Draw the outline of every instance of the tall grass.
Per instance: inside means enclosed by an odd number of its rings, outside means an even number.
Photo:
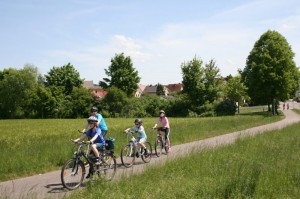
[[[0,166],[0,181],[2,181],[35,174],[42,173],[60,168],[67,159],[71,158],[76,147],[67,140],[71,138],[75,139],[80,136],[76,129],[82,129],[86,121],[83,119],[49,119],[47,120],[0,120]],[[249,114],[226,117],[202,118],[169,118],[171,125],[171,140],[173,145],[202,139],[243,129],[276,121],[284,117],[270,117],[266,111],[262,114]],[[118,157],[121,148],[127,141],[126,136],[122,133],[124,129],[133,125],[134,119],[130,118],[129,119],[119,118],[114,119],[110,118],[105,118],[110,131],[107,136],[116,138],[116,145],[115,152]],[[149,141],[153,144],[156,136],[155,131],[150,130],[157,118],[143,118]]]
[[[300,124],[296,124],[279,131],[274,131],[237,141],[235,144],[216,149],[197,152],[195,151],[188,156],[167,161],[165,165],[150,167],[142,174],[107,183],[101,181],[88,184],[86,189],[74,192],[69,198],[100,198],[104,197],[115,198],[219,198],[299,198],[300,194],[300,139],[299,132]]]

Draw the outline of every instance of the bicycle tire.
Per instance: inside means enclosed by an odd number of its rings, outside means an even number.
[[[145,143],[147,150],[148,148],[148,154],[147,155],[143,154],[141,158],[142,158],[142,159],[145,163],[149,163],[151,159],[152,153],[152,147],[150,143],[151,142],[147,142]]]
[[[158,137],[155,142],[155,152],[157,157],[160,157],[162,153],[163,146],[163,142],[161,138]]]
[[[102,166],[104,177],[105,175],[105,180],[109,181],[113,179],[115,175],[117,167],[117,164],[115,156],[111,155],[112,156],[105,156],[104,158],[105,164],[104,162]]]
[[[122,146],[121,153],[121,161],[124,166],[128,168],[132,166],[135,160],[135,157],[136,151],[133,147],[132,144],[128,144],[123,147]]]
[[[61,173],[61,180],[64,187],[70,190],[76,189],[77,188],[81,185],[84,179],[85,172],[85,168],[83,162],[81,161],[78,162],[76,159],[71,159],[67,161],[62,168]]]
[[[169,147],[166,142],[168,141],[166,139],[164,142],[164,148],[167,155],[169,151]]]

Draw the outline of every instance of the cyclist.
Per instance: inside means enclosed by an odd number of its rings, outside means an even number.
[[[91,116],[93,116],[97,118],[97,127],[100,127],[102,135],[103,135],[104,138],[108,131],[108,130],[107,126],[103,117],[99,112],[98,114],[98,108],[94,106],[91,109]],[[89,125],[87,122],[84,128],[81,132],[84,133],[88,127]]]
[[[100,164],[100,162],[99,151],[103,151],[103,149],[105,146],[105,140],[101,132],[100,128],[97,127],[98,119],[94,116],[90,116],[87,121],[90,128],[88,131],[79,138],[78,138],[72,141],[77,142],[84,139],[85,137],[89,137],[91,138],[87,143],[91,144],[91,148],[96,158],[96,164]],[[90,171],[86,178],[89,178],[91,174]]]
[[[159,115],[159,117],[156,122],[154,126],[153,125],[153,129],[157,127],[158,123],[161,123],[162,127],[161,128],[162,132],[163,130],[165,134],[165,140],[167,141],[168,145],[168,152],[172,151],[171,150],[170,139],[169,137],[170,133],[170,127],[169,123],[168,118],[167,118],[164,110],[160,110]]]
[[[147,139],[147,137],[144,127],[142,125],[142,120],[140,119],[135,119],[134,124],[135,122],[135,126],[132,127],[125,130],[124,133],[126,133],[130,130],[135,131],[133,132],[137,132],[138,136],[137,137],[137,142],[144,150],[144,154],[147,155],[148,155],[148,151],[145,144]]]

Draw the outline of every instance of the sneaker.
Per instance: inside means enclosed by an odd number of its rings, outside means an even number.
[[[144,155],[147,156],[148,154],[148,149],[146,147],[144,150]]]
[[[95,161],[95,165],[100,165],[100,159],[97,158]]]

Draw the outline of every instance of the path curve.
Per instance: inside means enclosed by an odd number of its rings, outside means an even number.
[[[164,155],[158,158],[154,155],[149,164],[143,164],[139,157],[133,167],[128,169],[122,166],[120,159],[117,160],[118,166],[116,178],[142,173],[146,167],[165,163],[167,159],[172,159],[186,154],[193,150],[198,150],[206,148],[211,148],[233,143],[234,143],[237,138],[248,136],[252,136],[256,134],[277,129],[281,129],[289,125],[296,123],[300,121],[300,116],[289,109],[284,111],[286,118],[277,122],[256,127],[215,137],[174,146],[172,148],[172,152],[168,156]],[[0,183],[0,198],[9,198],[13,199],[26,198],[61,198],[71,193],[72,192],[63,188],[60,178],[60,170],[33,176]]]

